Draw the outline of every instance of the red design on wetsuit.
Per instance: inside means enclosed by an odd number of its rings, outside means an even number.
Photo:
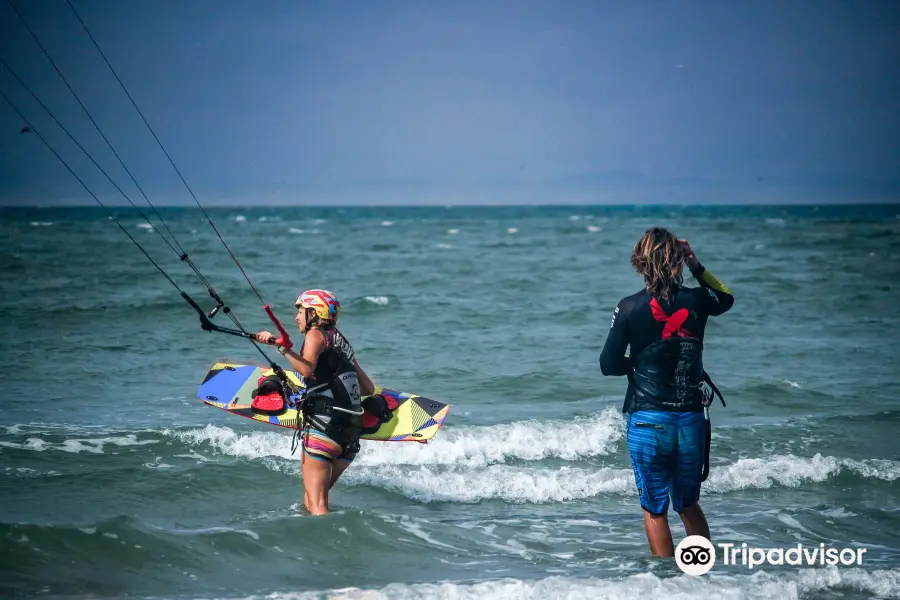
[[[676,334],[680,337],[694,337],[691,333],[682,327],[689,315],[689,311],[685,308],[678,309],[669,316],[658,303],[656,298],[652,298],[650,304],[652,314],[654,319],[665,324],[662,333],[662,339],[666,339]]]

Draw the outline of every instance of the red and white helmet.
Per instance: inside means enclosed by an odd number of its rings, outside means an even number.
[[[298,309],[303,308],[309,308],[313,309],[319,318],[325,320],[330,320],[336,322],[340,314],[340,303],[334,294],[330,291],[319,289],[313,289],[302,292],[295,304]]]

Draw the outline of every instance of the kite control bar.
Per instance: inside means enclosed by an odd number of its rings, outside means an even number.
[[[224,327],[214,324],[211,320],[220,309],[226,314],[231,310],[222,303],[221,299],[215,295],[213,297],[217,302],[217,306],[207,314],[199,306],[188,294],[182,291],[182,296],[198,313],[202,330],[210,332],[218,332],[245,338],[255,341],[259,341],[255,334],[237,329]],[[272,310],[268,305],[264,305],[264,309],[276,327],[280,335],[269,344],[280,346],[285,349],[293,348],[293,344],[288,333]]]
[[[182,291],[181,295],[198,313],[202,330],[210,332],[214,331],[246,338],[248,339],[255,340],[255,335],[251,333],[235,329],[220,326],[213,323],[210,319],[218,312],[220,308],[224,308],[223,312],[228,313],[230,309],[222,304],[219,298],[215,298],[219,304],[207,315],[191,297],[187,293]]]

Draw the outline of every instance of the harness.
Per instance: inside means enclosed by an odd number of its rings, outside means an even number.
[[[251,394],[253,401],[251,405],[254,412],[269,415],[281,415],[289,408],[295,409],[302,414],[304,426],[302,427],[304,434],[309,427],[316,427],[338,442],[343,437],[345,430],[354,428],[348,426],[347,420],[356,417],[362,417],[364,410],[356,411],[348,410],[334,405],[329,382],[301,390],[296,390],[277,375],[270,375],[259,379],[257,387]],[[296,441],[301,428],[297,428],[292,443],[292,455],[296,449]],[[327,421],[321,417],[328,417]]]
[[[251,395],[254,399],[253,410],[265,414],[281,414],[288,408],[296,409],[302,416],[304,426],[296,429],[292,438],[291,455],[297,450],[300,435],[307,435],[309,427],[314,427],[350,450],[352,446],[358,446],[358,439],[362,429],[362,419],[365,409],[361,407],[358,411],[346,409],[335,405],[329,382],[298,391],[275,374],[262,379]],[[272,402],[273,396],[276,401]]]
[[[704,415],[705,427],[705,439],[704,462],[701,472],[701,482],[706,481],[709,475],[710,469],[711,433],[712,429],[709,414],[709,406],[713,403],[714,396],[718,396],[724,408],[726,404],[720,391],[712,381],[709,375],[704,371],[704,382],[708,387],[703,389],[704,397],[702,402]]]

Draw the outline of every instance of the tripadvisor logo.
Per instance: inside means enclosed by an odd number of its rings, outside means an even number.
[[[717,545],[722,552],[721,561],[722,566],[744,566],[751,570],[762,565],[781,566],[779,565],[808,566],[862,565],[863,555],[867,552],[866,548],[839,548],[826,547],[824,543],[811,547],[805,547],[801,544],[788,548],[753,548],[744,543],[739,546],[733,543],[722,543]],[[716,547],[705,537],[692,535],[682,540],[675,549],[676,564],[686,574],[696,576],[705,574],[716,564]]]
[[[705,574],[712,568],[715,563],[716,553],[715,548],[711,542],[705,537],[697,535],[692,535],[686,537],[680,542],[675,550],[675,557],[676,563],[680,569],[688,575],[697,576]]]

